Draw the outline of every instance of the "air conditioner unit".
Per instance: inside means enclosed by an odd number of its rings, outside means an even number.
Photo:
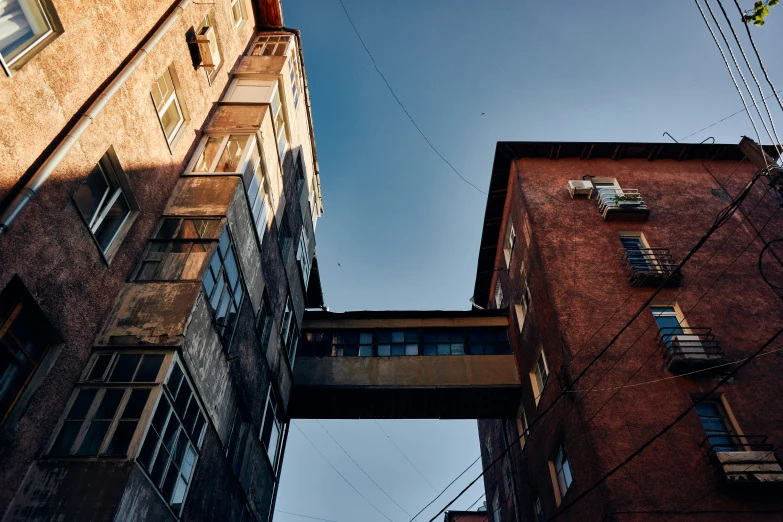
[[[569,192],[572,198],[579,196],[585,196],[590,199],[593,189],[594,188],[592,182],[588,180],[568,180],[568,186]]]
[[[726,480],[729,483],[764,482],[783,482],[783,471],[772,451],[756,451],[744,451],[716,452],[715,455]]]
[[[201,67],[208,70],[215,70],[219,65],[221,60],[220,55],[218,50],[216,34],[213,27],[209,26],[203,28],[196,36],[196,42],[198,46],[201,59]]]

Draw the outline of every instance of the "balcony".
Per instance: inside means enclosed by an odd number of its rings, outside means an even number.
[[[710,431],[708,435],[701,445],[707,449],[712,464],[724,489],[768,492],[772,489],[780,489],[783,485],[783,469],[777,459],[772,445],[767,443],[767,437],[758,435],[741,435],[725,432]]]
[[[664,327],[660,329],[656,339],[662,351],[667,371],[677,374],[708,368],[725,363],[726,359],[721,349],[718,341],[715,337],[710,328],[695,328],[680,326],[676,327]]]
[[[647,221],[650,212],[643,200],[641,195],[638,189],[628,188],[598,188],[598,205],[604,221]]]
[[[623,248],[618,251],[618,257],[626,270],[632,287],[658,287],[665,281],[665,288],[679,287],[682,279],[681,272],[675,272],[677,264],[667,248],[641,248],[627,249]]]

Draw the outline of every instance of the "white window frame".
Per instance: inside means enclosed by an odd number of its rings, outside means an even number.
[[[529,374],[533,390],[535,403],[537,405],[539,404],[540,400],[550,376],[549,373],[548,363],[543,348],[541,348],[539,354],[536,358],[533,368]]]
[[[525,218],[523,225],[523,231],[525,238],[526,244],[528,248],[531,246],[532,240],[532,232],[530,222],[530,218],[528,214]]]
[[[19,10],[15,12],[16,16],[21,16],[33,32],[32,36],[25,41],[16,43],[13,50],[7,55],[0,54],[0,65],[7,75],[11,76],[33,57],[64,31],[52,2],[49,0],[18,0]],[[4,13],[5,17],[13,15],[10,10]],[[33,25],[41,25],[33,31]]]
[[[530,310],[532,302],[532,298],[527,280],[524,280],[522,287],[522,293],[520,298],[520,302],[515,305],[515,309],[520,332],[522,331]]]
[[[551,478],[555,495],[556,504],[559,506],[570,487],[573,482],[573,473],[567,451],[564,443],[560,442],[557,448],[557,452],[553,460],[549,461],[549,465]]]
[[[232,12],[232,16],[234,20],[234,27],[238,32],[247,20],[247,16],[245,4],[244,5],[245,0],[230,0],[230,8]],[[238,9],[239,13],[239,20],[236,15]]]
[[[180,85],[173,65],[169,65],[164,71],[153,83],[152,89],[150,93],[158,118],[163,133],[169,147],[172,151],[183,134],[184,129],[189,119],[189,115],[187,110],[179,95]],[[171,104],[175,104],[180,118],[170,135],[167,135],[162,119],[162,115],[166,113]],[[162,94],[159,88],[159,82],[168,74],[173,87],[172,91],[164,101],[163,98],[160,109],[155,100],[154,89],[157,89]]]
[[[295,35],[288,33],[276,33],[274,34],[261,34],[254,42],[250,52],[251,55],[262,56],[285,56],[288,54],[288,50]],[[271,47],[272,51],[270,54],[262,54]],[[256,52],[260,47],[260,52],[256,53]],[[285,39],[280,40],[281,36]],[[274,42],[270,42],[270,40],[275,40]]]
[[[513,223],[509,223],[508,229],[504,243],[504,255],[506,263],[506,268],[510,267],[511,260],[513,255],[513,251],[516,241],[516,235]]]
[[[501,309],[503,302],[503,292],[501,283],[499,279],[496,281],[494,297],[494,301],[497,309]]]
[[[284,418],[281,410],[282,406],[276,395],[270,386],[268,392],[264,410],[264,414],[259,435],[259,439],[264,447],[267,458],[272,469],[275,482],[277,479],[282,449],[282,441],[284,432],[285,424]],[[277,427],[277,435],[274,448],[274,455],[269,456],[270,448],[263,440],[263,431],[269,418]],[[273,441],[270,435],[270,443]]]
[[[299,263],[302,275],[305,290],[307,290],[310,275],[311,265],[308,243],[309,243],[309,238],[303,225],[300,234],[300,238],[296,256],[296,258]]]
[[[526,413],[523,406],[521,409],[521,415],[516,419],[517,429],[519,436],[519,440],[521,448],[524,449],[525,445],[530,433],[529,430],[529,425],[526,417]]]
[[[196,32],[198,33],[206,27],[212,27],[214,32],[215,37],[214,41],[211,41],[209,46],[213,59],[217,58],[217,62],[213,68],[204,70],[208,82],[211,87],[214,78],[223,65],[223,59],[217,35],[217,26],[214,17],[213,10],[205,16],[201,26]],[[236,0],[237,2],[241,2],[243,0]]]

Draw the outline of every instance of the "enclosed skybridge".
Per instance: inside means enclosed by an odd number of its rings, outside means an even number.
[[[510,418],[517,416],[521,398],[520,380],[510,342],[507,310],[482,311],[366,311],[339,313],[306,311],[295,367],[290,412],[292,418],[441,418],[445,419]]]

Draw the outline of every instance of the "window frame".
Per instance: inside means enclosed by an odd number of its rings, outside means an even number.
[[[509,268],[513,257],[513,253],[514,247],[516,243],[516,233],[513,224],[509,221],[508,225],[508,229],[505,237],[503,250],[506,264],[506,267]]]
[[[156,227],[155,232],[148,240],[133,277],[133,281],[139,283],[170,281],[202,281],[222,231],[226,224],[226,218],[179,216],[163,216]],[[181,233],[186,221],[195,222],[216,222],[214,237],[185,238],[179,237],[164,238],[158,237],[163,229],[167,221],[174,221],[179,220],[173,235],[177,236]],[[162,269],[166,267],[167,257],[171,254],[187,254],[188,258],[182,265],[179,278],[160,278]],[[182,278],[195,245],[201,245],[205,254],[198,272],[194,278]],[[154,273],[155,277],[141,279],[147,263],[159,263]],[[174,245],[184,245],[191,244],[187,252],[173,252],[175,249]],[[153,250],[153,245],[167,245],[165,251]],[[153,254],[162,254],[157,256]]]
[[[280,327],[278,331],[280,337],[281,345],[284,349],[289,368],[293,371],[295,357],[300,334],[296,315],[291,298],[290,293],[286,299],[281,318]]]
[[[228,245],[226,249],[226,254],[231,253],[234,259],[234,264],[237,270],[238,284],[235,288],[231,287],[229,277],[220,275],[226,273],[226,261],[219,245],[221,239],[217,240],[218,245],[213,249],[212,254],[206,263],[206,268],[202,275],[201,285],[204,292],[204,298],[211,316],[213,325],[220,339],[226,356],[230,353],[231,346],[238,322],[242,306],[247,296],[247,291],[240,261],[229,225],[226,223],[220,234],[221,237],[224,233],[228,236]],[[212,304],[212,300],[218,288],[216,283],[223,278],[225,283],[218,300],[217,306],[219,307],[222,301],[223,292],[229,291],[229,307],[233,304],[236,310],[236,317],[231,325],[219,325],[217,321],[217,313]],[[205,283],[208,271],[212,272],[212,260],[217,256],[220,264],[217,273],[213,278],[213,286],[209,291]],[[235,294],[237,289],[241,290],[241,295],[238,300]],[[231,331],[226,338],[225,329],[230,327]]]
[[[502,286],[500,279],[496,277],[496,282],[494,296],[494,302],[497,310],[498,309],[502,308],[504,298]]]
[[[190,118],[189,112],[180,94],[182,89],[173,63],[170,63],[164,70],[153,82],[150,91],[150,96],[163,134],[170,152],[173,156],[174,150],[184,134]],[[167,73],[169,75],[173,88],[171,95],[166,100],[162,100],[161,108],[158,110],[158,105],[155,100],[154,89],[158,88],[159,82],[164,78]],[[172,131],[170,137],[167,133],[163,123],[162,116],[168,110],[172,103],[176,103],[177,110],[180,118],[176,126]]]
[[[553,459],[549,461],[551,478],[553,483],[553,489],[555,493],[556,504],[559,506],[562,502],[566,494],[570,490],[574,480],[572,467],[570,463],[569,455],[564,442],[560,441],[557,446],[557,450]]]
[[[245,0],[230,0],[230,4],[229,7],[232,13],[232,17],[234,21],[234,27],[237,32],[241,31],[248,19],[247,12],[245,4]],[[240,15],[239,20],[237,20],[236,15],[235,7],[239,7]]]
[[[529,374],[533,390],[535,404],[538,406],[545,390],[550,377],[550,372],[543,347],[541,347],[535,361],[532,369]],[[539,363],[543,363],[543,373],[541,370],[542,365]]]
[[[519,440],[521,449],[524,449],[527,440],[530,434],[528,421],[526,416],[526,412],[523,405],[521,407],[521,415],[516,419],[517,431],[519,435]]]
[[[10,60],[0,53],[0,66],[8,77],[11,77],[35,56],[51,43],[64,32],[63,26],[51,1],[52,0],[20,0],[20,8],[24,13],[23,2],[29,10],[29,4],[33,4],[37,7],[44,22],[48,29],[40,35],[18,46],[13,52],[16,53]]]
[[[217,51],[217,56],[219,60],[218,65],[212,69],[204,69],[205,75],[207,79],[208,85],[213,86],[214,80],[217,74],[222,68],[225,62],[223,55],[213,9],[209,13],[207,13],[202,21],[201,26],[196,29],[196,34],[198,34],[205,28],[209,27],[213,28],[215,39],[215,51]],[[242,0],[233,0],[237,2],[242,2]]]
[[[278,476],[282,459],[282,449],[285,430],[287,425],[281,403],[277,397],[277,394],[270,384],[265,404],[261,427],[259,431],[259,440],[263,445],[265,455],[272,471],[274,483],[278,481]],[[269,444],[272,440],[270,430],[270,438],[268,442],[264,442],[264,434],[267,424],[269,418],[277,429],[277,440],[274,449],[274,457],[269,457],[270,448]],[[270,415],[270,405],[271,407],[271,418]]]
[[[705,437],[705,442],[709,443],[709,447],[716,452],[728,452],[745,451],[749,449],[748,445],[748,441],[740,427],[736,418],[726,399],[725,394],[702,395],[696,394],[691,396],[693,402],[702,401],[694,406],[694,410]],[[714,404],[718,412],[720,418],[726,428],[727,435],[730,439],[729,444],[713,444],[710,438],[708,431],[702,421],[702,416],[697,409],[699,405],[705,403]],[[714,448],[723,448],[733,446],[733,449],[726,449],[718,450]]]
[[[297,248],[296,259],[299,265],[301,276],[305,291],[307,290],[309,282],[312,265],[308,247],[309,237],[304,226],[302,226],[300,233],[300,240]]]
[[[519,303],[515,304],[515,309],[519,331],[522,332],[527,319],[530,313],[530,309],[532,305],[532,298],[527,279],[525,279],[522,286],[522,290]]]
[[[71,195],[71,200],[74,204],[80,217],[85,225],[102,258],[106,264],[110,265],[124,239],[140,213],[140,208],[132,192],[129,181],[120,163],[112,145],[101,157],[95,166],[74,191]],[[77,194],[82,188],[87,186],[89,176],[93,175],[96,171],[100,172],[107,186],[103,196],[97,205],[98,209],[89,217],[85,216],[82,208],[77,200]],[[121,196],[129,208],[127,213],[112,235],[105,249],[101,245],[95,234],[100,230],[114,203],[118,201]]]

